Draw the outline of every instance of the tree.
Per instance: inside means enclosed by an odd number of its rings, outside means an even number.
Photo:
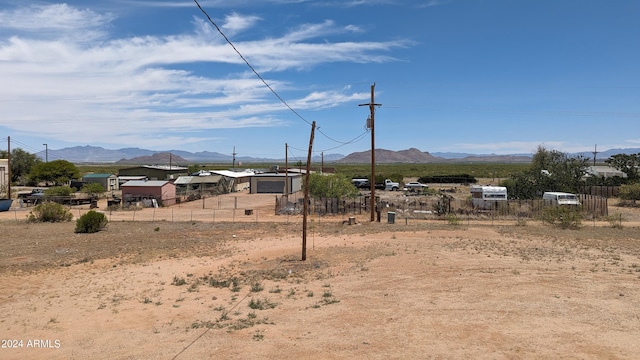
[[[91,198],[96,198],[101,194],[105,192],[104,188],[101,184],[97,183],[86,183],[88,184],[84,184],[80,190],[80,192],[88,194]]]
[[[34,154],[28,153],[20,148],[16,148],[11,151],[11,182],[23,185],[27,184],[28,180],[28,176],[33,166],[42,161]],[[7,158],[9,153],[5,150],[0,152],[0,158]]]
[[[530,199],[540,197],[544,191],[559,191],[572,193],[576,192],[583,176],[585,175],[588,164],[588,159],[583,156],[571,157],[564,153],[554,150],[548,150],[542,146],[539,146],[532,159],[531,167],[526,171],[513,174],[509,180],[502,183],[508,188],[508,192],[512,198],[525,199]]]
[[[637,184],[622,185],[620,186],[619,195],[620,199],[627,201],[631,201],[634,205],[639,199],[640,201],[640,184],[635,183]]]
[[[55,185],[63,185],[71,180],[79,177],[79,171],[77,167],[71,163],[65,160],[56,160],[49,162],[40,162],[34,165],[30,173],[30,178],[35,182],[53,183]]]
[[[640,153],[638,154],[617,154],[612,156],[608,159],[604,161],[611,166],[627,174],[627,179],[632,182],[636,180],[640,177],[639,171],[640,163]]]
[[[69,196],[75,192],[75,188],[72,188],[68,186],[55,186],[53,187],[48,188],[43,192],[47,196]]]
[[[359,190],[354,186],[349,178],[345,175],[341,174],[327,175],[322,175],[314,173],[310,174],[309,187],[309,193],[311,197],[320,198],[354,198],[358,196]]]

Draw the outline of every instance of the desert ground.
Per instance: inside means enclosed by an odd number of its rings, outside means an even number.
[[[255,210],[249,215],[205,202],[195,202],[165,209],[109,212],[100,204],[110,221],[106,230],[93,234],[74,234],[75,223],[37,224],[24,222],[28,209],[18,209],[0,214],[0,359],[282,359],[286,358],[327,359],[363,358],[504,359],[551,358],[574,359],[637,359],[640,351],[640,210],[612,207],[610,214],[620,214],[621,224],[585,221],[579,230],[563,230],[535,221],[480,221],[449,223],[444,221],[370,222],[368,214],[356,215],[356,225],[344,224],[345,217],[311,217],[306,238],[306,259],[302,261],[302,216],[273,215],[274,197],[252,198],[248,204],[243,197],[233,199],[234,208]],[[77,216],[87,209],[72,209]]]

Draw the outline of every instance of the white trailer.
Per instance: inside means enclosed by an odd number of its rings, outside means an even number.
[[[489,209],[494,209],[498,207],[500,203],[507,203],[507,188],[499,186],[493,186],[471,185],[471,192],[472,204],[475,208],[488,210]]]

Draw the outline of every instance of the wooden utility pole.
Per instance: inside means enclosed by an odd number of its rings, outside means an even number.
[[[285,143],[285,185],[284,189],[285,193],[285,200],[286,198],[288,203],[289,188],[288,169],[288,143]]]
[[[381,106],[381,104],[376,104],[374,100],[374,96],[375,82],[371,87],[371,98],[370,103],[366,104],[361,104],[358,106],[369,106],[370,114],[367,125],[371,132],[371,166],[370,189],[371,193],[370,204],[370,220],[371,222],[375,221],[375,211],[376,213],[375,204],[375,134],[374,130],[375,110],[375,106]]]
[[[596,166],[596,162],[597,152],[598,154],[597,149],[597,143],[594,147],[594,151],[592,152],[594,156],[593,162],[593,166]]]
[[[307,217],[309,201],[309,194],[310,172],[310,168],[313,142],[316,123],[313,120],[310,139],[307,159],[305,179],[304,190],[303,220],[303,229],[302,252],[302,261],[306,261],[306,246],[307,224]]]
[[[233,147],[232,160],[232,169],[236,170],[235,169],[235,162],[236,158],[235,157],[236,155],[235,146]]]
[[[7,197],[9,199],[11,199],[11,175],[12,177],[11,170],[11,153],[10,136],[8,136],[8,149],[7,153],[8,171],[8,178]]]

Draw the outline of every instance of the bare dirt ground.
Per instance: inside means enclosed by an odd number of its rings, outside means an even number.
[[[516,358],[635,359],[640,353],[640,217],[636,209],[613,208],[610,212],[624,214],[623,227],[614,228],[606,222],[586,223],[579,230],[560,230],[531,221],[516,227],[514,221],[449,224],[445,222],[369,223],[367,215],[359,216],[357,225],[344,225],[341,218],[313,218],[307,237],[306,261],[302,261],[302,216],[273,216],[273,196],[262,199],[252,198],[253,215],[244,215],[244,199],[233,200],[239,211],[196,202],[165,209],[112,212],[107,230],[94,234],[74,234],[74,222],[58,224],[28,224],[22,220],[29,210],[8,211],[0,216],[0,359],[84,359],[107,358],[132,359],[274,359],[291,358],[328,359],[361,358],[512,359]],[[87,210],[73,208],[74,216]]]

